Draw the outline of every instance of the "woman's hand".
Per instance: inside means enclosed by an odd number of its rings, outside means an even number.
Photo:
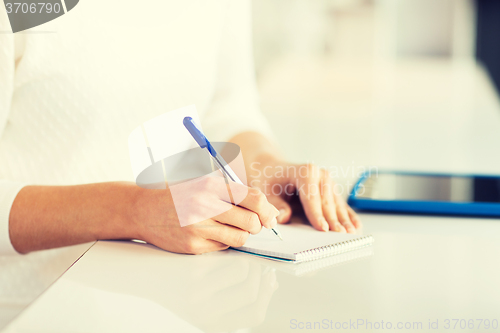
[[[317,230],[326,231],[331,230],[339,232],[355,233],[362,225],[358,216],[352,208],[348,206],[344,199],[334,192],[334,183],[326,170],[319,168],[313,164],[292,164],[279,161],[267,155],[253,161],[250,167],[250,185],[260,189],[265,193],[269,200],[280,212],[278,223],[289,223],[292,213],[292,209],[288,201],[292,197],[298,194],[306,216],[310,222]]]
[[[188,182],[175,185],[166,190],[137,189],[137,197],[134,207],[133,219],[138,231],[138,238],[153,244],[161,248],[174,252],[196,254],[225,249],[231,246],[238,247],[244,245],[249,234],[257,234],[264,225],[268,229],[276,226],[279,212],[274,206],[269,203],[266,197],[260,190],[231,182],[230,188],[232,197],[239,206],[232,205],[228,193],[228,187],[223,178],[207,176]]]

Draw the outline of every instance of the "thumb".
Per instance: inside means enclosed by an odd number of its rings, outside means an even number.
[[[290,222],[290,221],[292,214],[292,210],[290,206],[284,199],[279,196],[276,196],[272,195],[268,197],[268,201],[277,208],[280,212],[280,213],[277,218],[279,224],[280,223],[281,224]]]

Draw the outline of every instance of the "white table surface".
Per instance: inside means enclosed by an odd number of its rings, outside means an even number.
[[[427,331],[431,322],[438,320],[439,331],[444,331],[447,320],[460,319],[454,331],[462,332],[499,331],[480,327],[478,319],[500,321],[500,219],[459,218],[399,215],[363,214],[364,232],[374,234],[375,242],[371,256],[299,275],[288,265],[250,256],[230,250],[197,256],[172,254],[149,245],[131,242],[98,242],[43,294],[6,328],[5,332],[195,332],[203,331],[270,332],[297,331],[300,323],[315,322],[328,324],[370,321],[375,327],[349,326],[354,331],[373,331],[380,325],[409,325],[405,331]],[[264,108],[275,129],[278,140],[291,160],[313,160],[318,164],[343,170],[337,179],[347,188],[357,176],[345,171],[368,165],[384,168],[437,171],[500,173],[500,106],[489,81],[481,70],[471,65],[460,65],[437,61],[413,61],[386,67],[324,61],[321,65],[292,60],[261,79]],[[292,104],[290,96],[301,96],[300,91],[309,96],[309,103],[296,97]],[[474,328],[456,329],[471,320]],[[303,78],[299,80],[286,79],[286,75]]]

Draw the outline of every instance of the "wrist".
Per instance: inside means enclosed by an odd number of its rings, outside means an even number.
[[[286,176],[287,172],[287,167],[292,164],[286,162],[272,154],[262,154],[255,158],[250,166],[249,181],[250,186],[259,188],[264,191],[263,189],[271,184],[280,183],[285,183],[289,180]]]
[[[139,238],[139,232],[134,213],[137,206],[136,202],[140,196],[140,192],[141,188],[132,183],[124,182],[105,183],[105,200],[101,200],[101,209],[103,218],[97,219],[95,227],[95,235],[96,239],[132,239]]]
[[[165,241],[162,238],[170,234],[171,227],[179,228],[179,222],[171,193],[168,187],[161,189],[146,189],[134,185],[132,197],[132,202],[128,211],[128,223],[132,232],[132,236],[127,237],[129,238],[142,240],[154,244]]]

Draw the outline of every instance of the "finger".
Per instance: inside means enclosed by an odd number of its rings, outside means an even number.
[[[249,232],[229,225],[218,223],[220,222],[212,221],[209,223],[207,223],[207,227],[201,232],[202,237],[206,239],[213,240],[232,247],[240,247],[244,245],[246,241],[249,236]]]
[[[262,225],[269,229],[273,228],[277,225],[277,221],[276,217],[280,214],[277,208],[270,204],[266,197],[259,189],[253,188],[248,188],[248,194],[238,205],[252,211],[257,214]]]
[[[256,234],[260,232],[262,228],[262,225],[260,221],[259,216],[255,213],[245,208],[237,206],[232,205],[230,209],[219,215],[213,218],[213,220],[223,223],[227,225],[231,225],[238,228],[249,232],[252,234]]]
[[[351,220],[356,229],[361,229],[362,227],[362,223],[358,215],[351,207],[347,205],[347,210]]]
[[[220,242],[213,240],[206,240],[207,243],[205,248],[206,250],[206,252],[211,252],[225,250],[229,248],[229,246]]]
[[[336,206],[337,214],[339,221],[345,228],[348,233],[354,233],[357,231],[356,230],[350,219],[349,215],[346,209],[347,205],[342,198],[337,195],[335,195]]]
[[[191,243],[185,245],[186,247],[184,253],[193,254],[199,254],[217,251],[224,250],[228,248],[229,246],[220,242],[214,240],[206,239],[197,239],[199,240],[189,242]]]
[[[313,227],[321,231],[329,231],[329,226],[323,214],[320,191],[320,176],[319,170],[314,167],[309,167],[308,178],[302,179],[303,183],[298,187],[300,200],[302,204],[306,215]]]
[[[227,202],[231,202],[231,197],[237,205],[248,209],[257,214],[262,225],[269,229],[275,227],[277,223],[276,217],[279,215],[279,211],[272,205],[268,201],[265,195],[258,189],[250,187],[230,181],[228,187],[223,178],[215,177],[205,177],[203,185],[205,190],[215,193],[220,199]],[[228,195],[228,188],[231,195]]]
[[[333,183],[326,172],[324,172],[322,182],[322,205],[323,213],[329,226],[329,229],[337,232],[341,232],[343,228],[340,223],[337,216],[336,205],[334,198]]]
[[[279,196],[272,195],[268,197],[268,201],[275,207],[278,209],[279,213],[278,218],[277,216],[278,223],[282,224],[290,222],[290,221],[292,214],[292,210],[289,204],[283,198]]]
[[[343,233],[347,233],[346,229],[339,221],[339,223],[340,227],[339,225],[340,231],[338,232]]]

